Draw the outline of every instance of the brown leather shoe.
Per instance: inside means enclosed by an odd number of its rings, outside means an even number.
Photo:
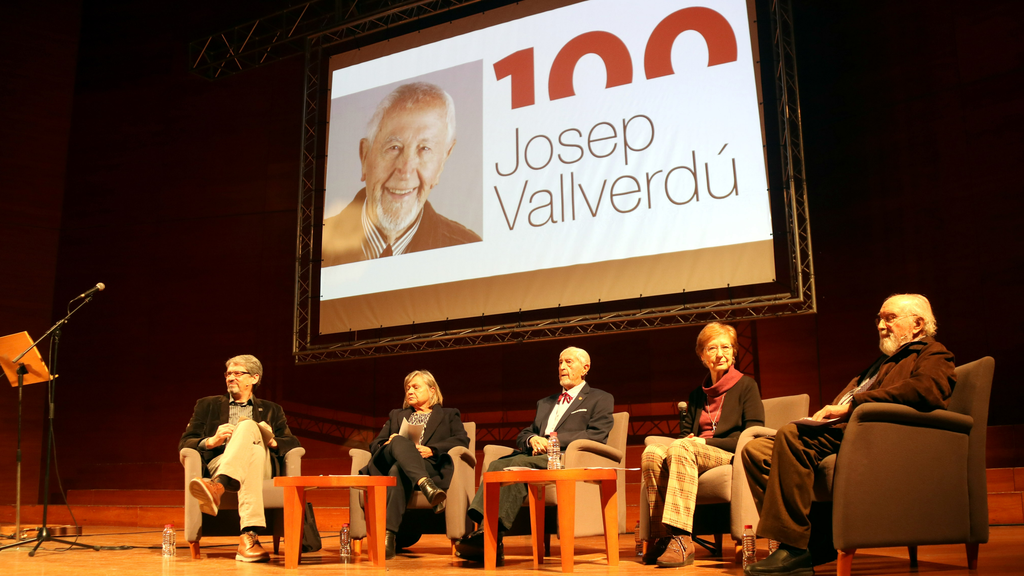
[[[685,536],[672,536],[669,544],[666,550],[657,561],[657,566],[667,568],[688,566],[694,563],[695,555],[695,546],[690,535]]]
[[[672,539],[671,537],[661,537],[663,538],[652,539],[648,540],[646,552],[642,555],[642,564],[647,565],[654,565],[667,548]]]
[[[202,512],[212,516],[216,516],[218,512],[222,494],[225,490],[223,485],[217,483],[205,478],[193,478],[189,484],[189,493],[198,500]]]
[[[261,545],[255,532],[246,532],[240,535],[240,543],[236,555],[236,561],[247,562],[269,562],[269,553],[264,550]]]

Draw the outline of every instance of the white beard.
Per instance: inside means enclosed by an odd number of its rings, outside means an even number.
[[[899,335],[894,332],[887,337],[879,339],[879,349],[887,356],[891,356],[902,346],[912,340],[912,334]]]
[[[378,219],[378,224],[383,231],[390,236],[396,236],[405,230],[414,223],[422,207],[418,202],[412,209],[407,212],[403,212],[394,206],[385,206],[383,200],[384,192],[382,191],[375,200],[374,205]],[[415,195],[419,192],[413,192]]]

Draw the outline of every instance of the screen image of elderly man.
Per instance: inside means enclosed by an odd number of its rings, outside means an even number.
[[[582,348],[568,347],[559,356],[558,371],[561,390],[538,401],[535,421],[518,434],[516,440],[517,450],[509,456],[497,459],[488,467],[488,471],[499,471],[511,466],[546,469],[549,438],[552,432],[556,432],[563,452],[574,441],[584,438],[605,444],[613,424],[614,397],[609,393],[590,387],[584,379],[591,366],[589,354]],[[514,484],[500,487],[499,504],[499,534],[497,556],[499,563],[503,562],[503,550],[502,533],[511,527],[521,508],[528,490],[526,484]],[[481,527],[455,544],[457,555],[466,560],[482,562],[484,557],[484,535]],[[481,525],[483,518],[483,489],[481,484],[467,512],[471,519]]]
[[[455,146],[455,104],[448,93],[433,84],[419,82],[399,86],[379,103],[369,123],[366,137],[360,140],[361,179],[366,185],[339,214],[324,220],[321,267],[325,267],[481,241],[479,236],[461,224],[439,214],[428,201],[431,191],[438,184],[446,162]]]
[[[824,458],[839,451],[846,424],[852,412],[861,404],[879,402],[902,404],[924,412],[946,408],[955,384],[954,355],[935,339],[937,325],[928,300],[917,293],[890,296],[883,304],[874,321],[882,355],[863,372],[852,380],[833,402],[815,413],[812,420],[833,422],[824,426],[809,426],[793,423],[781,427],[774,437],[759,438],[748,443],[741,452],[748,482],[760,515],[757,535],[781,542],[779,549],[767,558],[746,567],[744,573],[750,575],[811,575],[816,562],[809,547],[812,529],[810,515],[815,469]],[[828,549],[828,560],[834,559],[834,550]]]
[[[266,527],[263,503],[263,480],[270,477],[271,457],[280,457],[300,444],[288,427],[283,409],[275,403],[256,398],[252,392],[262,382],[263,368],[259,360],[251,355],[240,355],[226,361],[226,394],[201,398],[197,402],[192,417],[179,443],[179,450],[186,448],[198,450],[211,478],[192,478],[189,483],[189,491],[198,500],[202,513],[217,516],[222,494],[226,491],[237,491],[240,522],[240,541],[235,560],[245,562],[267,562],[270,556],[260,545],[256,531]]]

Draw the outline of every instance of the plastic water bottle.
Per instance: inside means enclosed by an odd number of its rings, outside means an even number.
[[[768,554],[770,555],[777,551],[780,546],[780,542],[773,539],[769,539],[768,546]]]
[[[548,453],[548,460],[547,469],[552,470],[557,470],[562,469],[562,466],[560,456],[560,449],[557,432],[551,432],[549,440]]]
[[[176,535],[173,524],[168,524],[164,526],[162,534],[162,557],[174,557],[176,553]]]
[[[756,562],[756,538],[751,525],[745,525],[742,537],[743,552],[742,563],[744,568]]]
[[[639,556],[643,556],[643,541],[640,536],[640,521],[638,520],[635,527],[635,555],[639,557]]]
[[[340,547],[339,552],[341,563],[345,564],[352,562],[352,554],[351,545],[350,528],[348,523],[344,523],[340,535]]]

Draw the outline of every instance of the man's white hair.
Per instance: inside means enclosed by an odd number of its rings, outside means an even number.
[[[895,294],[890,296],[887,300],[897,298],[901,301],[903,313],[911,314],[922,318],[925,323],[924,332],[926,336],[933,337],[937,332],[937,322],[934,315],[929,301],[925,296],[918,294]]]
[[[450,144],[455,138],[456,129],[455,106],[452,97],[444,90],[434,84],[423,82],[416,82],[399,86],[380,101],[367,126],[367,141],[372,144],[384,117],[393,107],[401,105],[407,108],[412,108],[423,105],[443,105],[445,109],[447,135],[445,143]]]
[[[591,362],[589,354],[581,348],[575,347],[568,347],[561,352],[560,356],[569,353],[573,355],[580,363],[590,366]]]

